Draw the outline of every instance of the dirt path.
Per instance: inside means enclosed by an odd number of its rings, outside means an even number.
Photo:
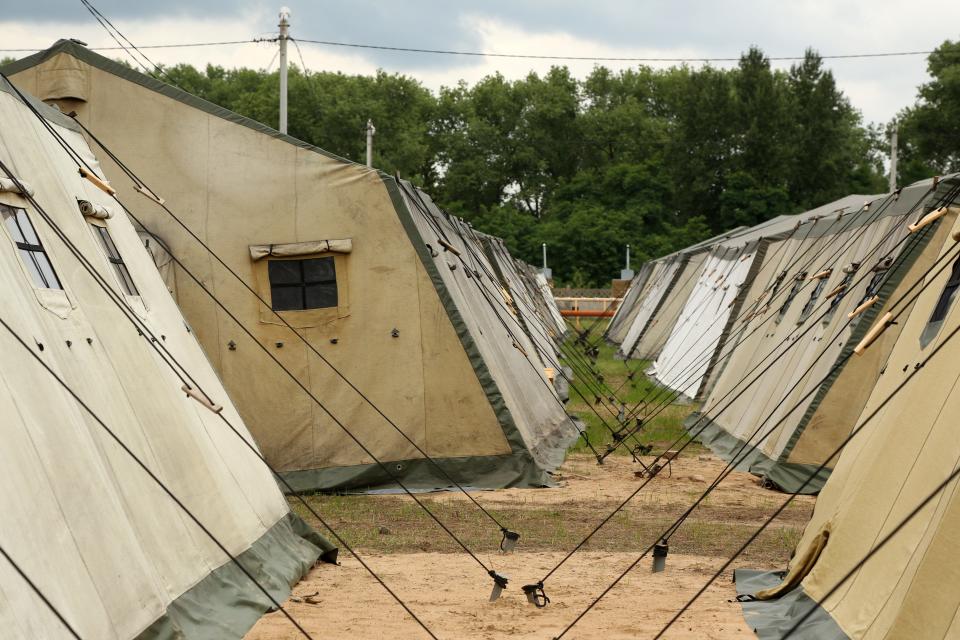
[[[506,638],[546,640],[554,637],[654,540],[661,530],[697,498],[725,465],[708,454],[681,458],[673,464],[672,474],[658,477],[582,551],[576,555],[547,582],[551,605],[540,610],[527,603],[519,587],[536,581],[641,482],[632,472],[640,467],[622,457],[610,457],[605,465],[598,467],[591,456],[571,455],[558,476],[562,486],[543,490],[515,489],[476,493],[477,500],[524,534],[517,553],[505,556],[496,553],[499,536],[460,493],[429,494],[423,500],[489,564],[510,577],[510,587],[498,602],[488,603],[491,581],[469,557],[462,553],[401,495],[314,497],[309,498],[382,577],[441,638],[485,639]],[[667,572],[652,575],[650,559],[644,559],[566,638],[614,640],[652,637],[723,562],[786,497],[761,488],[750,474],[734,473],[711,495],[672,539]],[[289,601],[291,613],[318,637],[351,639],[427,637],[355,560],[343,552],[341,567],[318,566],[293,590],[296,598],[316,593],[313,603]],[[718,580],[665,637],[725,639],[754,637],[743,622],[729,573]],[[812,510],[813,498],[803,497],[733,567],[782,568]],[[267,614],[248,635],[248,640],[290,640],[299,636],[280,613]]]
[[[541,610],[527,603],[519,586],[535,580],[562,556],[556,553],[531,554],[523,553],[497,559],[496,568],[511,577],[510,587],[496,603],[488,603],[489,582],[463,554],[394,554],[368,557],[372,566],[441,639],[488,640],[503,638],[549,640],[557,635],[614,577],[634,560],[635,553],[586,553],[557,573],[547,584],[552,603]],[[317,593],[316,604],[288,602],[288,611],[317,638],[369,639],[380,638],[386,640],[428,637],[352,558],[345,558],[342,567],[320,566],[293,590],[296,597]],[[652,637],[702,584],[722,560],[714,558],[670,555],[666,572],[652,575],[649,562],[643,562],[565,637],[584,640],[621,640]],[[755,637],[744,624],[738,604],[728,602],[735,595],[729,576],[724,576],[706,593],[664,638],[729,640]],[[266,615],[248,635],[247,640],[292,640],[300,637],[280,612]]]

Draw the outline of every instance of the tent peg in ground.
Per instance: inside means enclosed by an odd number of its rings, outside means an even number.
[[[522,589],[527,598],[528,602],[535,605],[538,608],[542,608],[550,603],[550,598],[545,594],[543,582],[542,581],[534,584],[523,585]]]
[[[513,551],[517,544],[520,538],[520,534],[509,530],[506,528],[502,528],[503,537],[500,544],[500,549],[502,553],[509,553]]]
[[[509,581],[508,576],[502,575],[491,569],[488,573],[494,581],[494,585],[489,600],[491,602],[497,601],[505,588],[506,588]]]
[[[669,546],[666,540],[663,539],[653,547],[653,558],[652,569],[653,573],[664,572],[666,565],[666,561],[669,551]]]

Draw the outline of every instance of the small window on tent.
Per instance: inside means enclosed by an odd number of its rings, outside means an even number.
[[[835,315],[840,304],[849,291],[856,273],[860,265],[859,263],[853,263],[844,269],[844,277],[840,284],[835,288],[831,299],[829,308],[822,321],[824,325],[829,324]]]
[[[39,288],[61,290],[63,289],[46,252],[36,233],[35,229],[25,210],[0,204],[0,213],[5,227],[15,243],[19,256],[35,285]]]
[[[98,225],[92,225],[93,230],[106,254],[123,289],[126,294],[132,296],[137,296],[139,293],[136,287],[125,263],[106,227]]]
[[[780,308],[776,319],[776,323],[779,324],[785,317],[793,300],[802,288],[807,276],[807,272],[802,272],[795,277],[794,283],[784,302]]]
[[[814,288],[797,321],[797,324],[803,324],[810,316],[816,307],[816,304],[824,290],[831,274],[833,270],[828,270],[818,277]]]
[[[939,333],[956,297],[957,291],[960,287],[960,256],[953,263],[950,276],[943,290],[940,295],[929,320],[921,335],[921,345],[924,349]]]
[[[335,262],[333,256],[300,260],[271,260],[268,264],[268,271],[271,294],[271,303],[273,311],[288,311],[338,307],[338,295]]]

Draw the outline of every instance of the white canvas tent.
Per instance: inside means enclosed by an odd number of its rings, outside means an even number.
[[[220,418],[225,418],[249,441],[249,433],[131,225],[112,199],[79,174],[77,164],[44,126],[44,119],[96,176],[103,178],[99,165],[72,120],[38,102],[34,104],[41,120],[4,81],[0,81],[0,159],[12,175],[0,170],[0,316],[13,332],[0,328],[0,510],[0,545],[82,637],[117,640],[157,638],[240,638],[271,604],[259,590],[98,424],[95,414],[280,602],[320,555],[333,562],[336,551],[291,513],[270,472]],[[4,638],[29,640],[72,637],[8,563],[0,558],[0,630]],[[182,392],[182,381],[152,347],[147,329],[222,412],[217,415]],[[117,305],[71,250],[71,244],[120,301]],[[38,361],[46,365],[91,409],[87,411]],[[148,328],[139,332],[124,313],[130,313]],[[17,180],[30,186],[30,198],[15,186]],[[13,334],[27,341],[28,352]]]

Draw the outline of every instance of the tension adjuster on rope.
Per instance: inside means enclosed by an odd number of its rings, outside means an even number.
[[[757,600],[756,596],[754,594],[750,594],[738,594],[735,599],[735,601],[740,603],[749,602],[753,602]]]
[[[214,403],[203,393],[197,389],[195,389],[184,384],[181,388],[184,393],[189,397],[195,400],[213,413],[218,414],[223,410],[223,406]]]
[[[663,572],[665,569],[666,561],[669,551],[669,545],[665,539],[661,539],[659,543],[655,544],[653,551],[653,573]]]
[[[499,598],[503,591],[507,586],[509,580],[507,576],[498,573],[492,569],[487,572],[493,580],[494,584],[489,600],[490,602],[494,602]]]
[[[542,581],[534,584],[523,585],[522,589],[527,598],[527,600],[538,608],[543,608],[552,600],[545,594],[543,582]]]
[[[506,553],[512,552],[520,538],[520,534],[509,530],[505,527],[501,529],[503,536],[500,545],[501,552]]]

